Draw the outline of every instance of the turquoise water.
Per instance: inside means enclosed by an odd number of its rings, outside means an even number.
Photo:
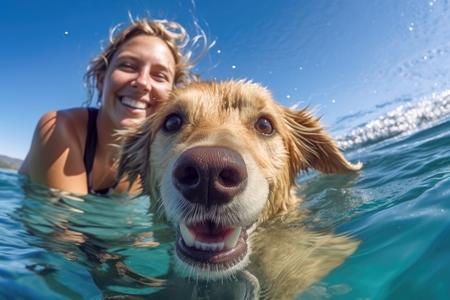
[[[448,299],[450,292],[450,123],[447,112],[449,98],[445,95],[438,99],[430,98],[432,110],[421,101],[401,106],[337,138],[350,160],[364,162],[364,170],[358,175],[329,176],[312,174],[298,178],[302,186],[299,191],[305,200],[303,207],[310,210],[311,214],[305,222],[314,230],[333,230],[353,236],[361,242],[357,251],[340,266],[297,297],[302,299]],[[128,297],[154,299],[174,298],[185,299],[231,299],[247,288],[243,282],[223,283],[217,290],[213,284],[198,285],[185,282],[171,273],[170,260],[176,233],[163,221],[149,213],[149,200],[145,197],[133,199],[87,197],[82,199],[66,195],[50,196],[48,191],[36,189],[23,191],[23,180],[14,172],[0,169],[0,299],[122,299]],[[161,279],[170,279],[165,285],[161,286]]]

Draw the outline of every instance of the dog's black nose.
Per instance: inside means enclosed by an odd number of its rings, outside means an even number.
[[[204,146],[199,146],[187,150],[179,157],[175,163],[172,175],[175,186],[183,195],[190,202],[202,204],[207,206],[225,204],[231,201],[235,195],[239,194],[245,187],[247,182],[247,169],[244,161],[241,155],[235,151],[224,147]]]

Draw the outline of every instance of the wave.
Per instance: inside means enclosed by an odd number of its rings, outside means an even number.
[[[343,150],[351,150],[369,145],[401,135],[414,132],[434,125],[450,116],[450,89],[439,93],[434,93],[429,96],[424,97],[416,101],[411,100],[380,116],[375,119],[360,125],[353,129],[347,134],[336,138],[339,147]],[[350,116],[341,118],[341,121],[347,118],[355,118],[355,114]],[[386,106],[381,104],[380,108]]]

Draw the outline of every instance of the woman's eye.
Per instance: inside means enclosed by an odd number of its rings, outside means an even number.
[[[179,115],[175,113],[166,117],[166,118],[163,124],[163,130],[169,133],[173,133],[176,132],[182,127],[183,123],[183,118]]]
[[[136,68],[137,67],[133,64],[128,62],[124,62],[119,64],[119,68],[126,71],[134,71]]]
[[[261,117],[255,122],[254,127],[256,130],[258,132],[264,135],[270,136],[271,135],[274,133],[274,129],[272,124],[270,120],[269,119],[264,117]]]
[[[168,78],[166,74],[162,73],[155,73],[153,76],[157,79],[155,80],[162,81],[168,81]]]

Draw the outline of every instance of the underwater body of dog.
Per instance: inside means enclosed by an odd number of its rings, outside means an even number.
[[[301,226],[295,226],[302,217],[302,213],[299,209],[300,200],[295,194],[295,177],[300,172],[311,168],[327,173],[357,171],[362,165],[349,163],[320,125],[319,121],[305,110],[297,111],[282,107],[273,100],[269,91],[257,84],[246,81],[226,81],[222,82],[198,82],[176,90],[167,102],[138,128],[125,132],[119,166],[119,176],[128,176],[132,181],[141,180],[143,191],[149,195],[154,209],[164,208],[166,218],[176,227],[178,234],[174,258],[177,271],[195,280],[211,280],[231,277],[244,268],[255,275],[265,295],[270,298],[290,298],[337,266],[356,249],[358,243],[348,237],[312,232]]]

